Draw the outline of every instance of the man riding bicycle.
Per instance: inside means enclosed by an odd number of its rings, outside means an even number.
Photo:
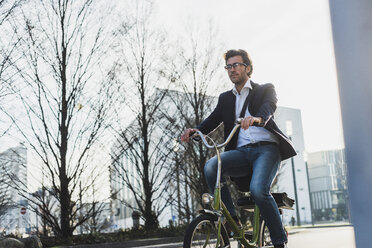
[[[278,208],[270,192],[270,188],[273,180],[278,171],[281,160],[297,155],[291,142],[279,129],[273,119],[273,115],[276,109],[277,98],[273,84],[267,84],[259,85],[250,80],[253,68],[251,60],[246,50],[228,50],[224,56],[226,63],[225,67],[230,79],[234,85],[233,89],[220,94],[215,110],[195,129],[186,129],[182,135],[181,140],[185,142],[189,141],[190,134],[198,130],[207,135],[223,122],[225,140],[234,126],[234,122],[237,118],[242,117],[241,128],[226,147],[225,151],[221,155],[222,162],[221,197],[231,215],[238,224],[240,223],[237,217],[230,193],[226,184],[225,176],[238,177],[246,176],[252,173],[250,188],[251,195],[259,208],[262,216],[269,228],[271,239],[275,248],[286,247],[287,237],[282,224]],[[211,193],[215,184],[218,163],[217,158],[213,157],[205,164],[204,173]]]

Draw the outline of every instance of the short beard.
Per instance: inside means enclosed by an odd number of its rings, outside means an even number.
[[[232,82],[234,84],[238,86],[240,85],[244,85],[246,81],[247,80],[241,79],[240,78],[237,82],[236,80],[235,82],[230,79]]]

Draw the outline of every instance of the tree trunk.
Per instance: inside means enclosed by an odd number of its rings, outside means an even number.
[[[61,164],[59,173],[60,177],[60,190],[61,218],[61,229],[63,238],[67,238],[71,236],[69,218],[70,199],[69,190],[69,183],[68,178],[66,173],[67,169],[66,159],[68,143],[68,127],[66,126],[67,122],[68,109],[66,97],[66,87],[67,83],[66,76],[66,50],[63,46],[62,55],[61,76],[62,82],[62,86],[61,99],[62,103],[61,110],[61,122],[60,126],[61,136],[61,146],[60,148]],[[62,39],[62,43],[64,42]]]

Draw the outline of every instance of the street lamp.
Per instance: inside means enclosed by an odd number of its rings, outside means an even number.
[[[310,181],[308,168],[307,157],[307,153],[305,152],[304,151],[303,156],[304,160],[306,169],[307,179],[308,187],[308,191],[310,203],[311,218],[311,222],[314,227],[313,207],[312,199],[311,195],[310,184]]]
[[[178,217],[178,224],[180,223],[181,213],[181,204],[180,185],[180,177],[178,153],[179,149],[179,145],[180,145],[177,139],[174,139],[173,142],[173,150],[175,153],[176,171],[176,181],[177,199]],[[173,199],[172,198],[171,211],[173,212]],[[174,222],[173,217],[173,213],[172,214],[172,219]]]
[[[295,168],[294,161],[293,157],[291,157],[291,161],[293,180],[293,184],[295,196],[296,208],[296,217],[297,225],[301,227],[301,223],[299,209],[299,205],[297,191],[296,177],[295,172]],[[293,129],[292,122],[291,120],[287,120],[286,123],[286,134],[287,134],[289,139],[292,141]]]

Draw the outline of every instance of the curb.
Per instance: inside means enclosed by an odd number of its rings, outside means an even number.
[[[289,228],[287,229],[295,229],[312,228],[325,228],[336,227],[353,226],[351,223],[339,223],[331,224],[333,223],[330,223],[326,224],[319,224],[311,225],[295,226],[288,226]]]
[[[354,226],[350,223],[343,223],[341,224],[324,224],[312,225],[296,226],[288,228],[287,227],[288,234],[295,234],[302,231],[306,229],[323,228],[334,228],[341,227]]]

